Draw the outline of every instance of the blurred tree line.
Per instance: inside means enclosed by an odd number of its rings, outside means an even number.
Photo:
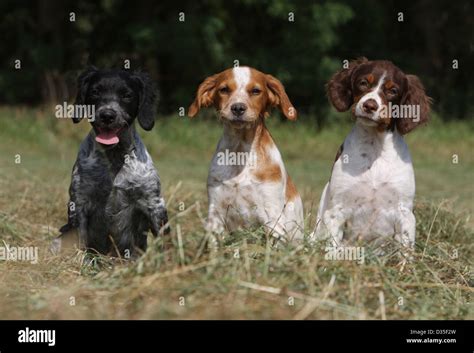
[[[234,65],[235,60],[274,75],[284,82],[290,97],[298,109],[324,123],[329,109],[324,90],[324,84],[334,72],[340,68],[343,61],[365,56],[371,59],[389,59],[406,72],[420,76],[443,119],[467,119],[473,116],[474,87],[473,82],[473,5],[469,0],[432,2],[428,0],[397,1],[351,0],[321,1],[258,0],[150,1],[104,0],[98,1],[48,0],[2,0],[0,7],[2,42],[0,49],[0,104],[26,104],[57,103],[74,97],[75,76],[90,63],[100,67],[123,67],[125,60],[130,60],[131,69],[140,68],[149,71],[156,81],[160,92],[160,113],[173,113],[190,104],[198,84],[207,76]],[[15,60],[21,60],[21,69],[17,69]]]

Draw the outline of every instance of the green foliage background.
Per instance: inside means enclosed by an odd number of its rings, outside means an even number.
[[[156,81],[160,92],[160,113],[174,113],[191,102],[197,86],[206,76],[232,66],[237,59],[241,65],[249,65],[276,76],[283,81],[294,104],[302,113],[321,124],[331,117],[324,93],[324,84],[344,61],[365,55],[370,59],[390,59],[406,72],[419,75],[435,101],[435,107],[443,119],[467,119],[473,115],[474,87],[469,77],[473,77],[472,54],[474,50],[473,33],[473,4],[466,0],[433,2],[425,0],[401,1],[346,0],[328,1],[249,0],[161,1],[125,0],[77,1],[44,0],[28,1],[3,0],[0,5],[2,42],[0,49],[0,103],[36,105],[42,103],[56,103],[73,98],[75,77],[86,66],[91,64],[101,67],[122,67],[125,59],[131,60],[132,67],[149,71]],[[14,63],[17,58],[22,62],[22,70],[15,70]],[[459,60],[459,69],[453,71],[452,60]],[[184,13],[185,21],[179,22],[180,11]],[[294,13],[294,22],[288,21],[289,13]],[[71,12],[75,13],[75,22],[70,21]],[[403,22],[398,21],[399,12],[403,13]]]

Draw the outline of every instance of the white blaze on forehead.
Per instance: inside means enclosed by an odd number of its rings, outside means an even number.
[[[378,92],[383,83],[384,83],[386,75],[386,71],[385,70],[380,78],[376,88],[372,91],[377,92]]]
[[[233,74],[235,82],[237,86],[236,91],[237,92],[241,94],[245,92],[246,91],[246,87],[248,84],[250,80],[251,74],[250,69],[247,67],[237,67],[233,68]]]
[[[361,108],[365,101],[372,99],[376,101],[379,106],[379,110],[381,108],[382,104],[382,99],[379,94],[380,86],[381,88],[385,80],[385,76],[387,75],[387,71],[384,71],[378,82],[376,87],[371,91],[363,96],[362,98],[359,102],[358,107],[360,104]]]

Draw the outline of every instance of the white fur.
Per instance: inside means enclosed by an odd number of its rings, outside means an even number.
[[[232,69],[233,73],[234,79],[237,85],[237,94],[246,93],[245,89],[250,80],[251,74],[250,69],[247,67],[236,67]]]
[[[287,182],[287,174],[280,153],[274,144],[265,147],[266,159],[280,166],[281,178],[277,181],[261,181],[255,175],[255,168],[259,169],[259,159],[245,165],[222,165],[218,156],[229,152],[238,153],[244,152],[248,155],[258,156],[262,149],[257,144],[260,139],[255,139],[250,143],[242,140],[242,130],[238,131],[228,124],[224,124],[224,133],[219,142],[210,167],[207,184],[208,188],[209,209],[207,225],[207,230],[213,233],[219,234],[226,230],[230,232],[255,226],[264,226],[268,233],[280,239],[291,240],[300,239],[303,234],[303,205],[299,195],[293,200],[287,203],[285,193]],[[248,98],[247,86],[250,81],[251,75],[250,69],[246,67],[237,67],[232,70],[237,87],[229,98],[227,106],[220,112],[225,113],[233,103],[246,102]],[[244,127],[244,129],[256,129],[255,125],[251,123]]]
[[[380,90],[385,80],[386,72],[384,72],[380,78],[378,82],[376,87],[368,93],[363,96],[359,101],[356,106],[355,115],[359,117],[367,117],[373,121],[367,120],[362,121],[367,125],[372,126],[376,126],[377,121],[380,119],[380,113],[382,109],[383,103],[382,99],[380,95]],[[372,113],[366,113],[363,108],[364,103],[369,99],[373,99],[378,105],[378,110]]]
[[[268,153],[272,161],[280,166],[283,178],[276,182],[261,182],[254,176],[253,171],[254,166],[237,166],[233,165],[223,166],[217,163],[217,154],[226,150],[244,149],[256,154],[256,143],[246,145],[232,133],[231,128],[225,126],[223,136],[219,142],[209,170],[208,183],[209,212],[207,230],[218,234],[226,230],[230,232],[255,226],[265,226],[268,232],[278,238],[283,237],[287,240],[294,240],[302,238],[303,222],[303,208],[301,199],[298,195],[294,200],[285,205],[286,171],[280,153],[274,145]],[[257,160],[256,168],[260,167]]]
[[[232,94],[227,101],[225,105],[221,108],[220,112],[221,116],[232,120],[233,113],[231,112],[231,108],[233,104],[238,103],[243,103],[248,106],[250,97],[248,93],[247,88],[251,78],[251,73],[250,68],[246,67],[235,67],[232,71],[234,80],[236,84],[236,87]],[[255,112],[250,109],[248,109],[242,117],[243,120],[252,121],[256,118]]]
[[[233,72],[234,80],[237,86],[235,90],[230,98],[227,104],[229,108],[235,103],[248,103],[249,97],[247,90],[247,86],[250,81],[251,73],[249,67],[234,67]]]
[[[212,160],[208,177],[208,190],[209,208],[207,226],[208,231],[219,235],[226,230],[230,232],[256,226],[264,226],[267,232],[278,239],[287,240],[294,240],[302,238],[303,232],[303,205],[299,195],[293,200],[287,203],[285,195],[287,175],[280,153],[274,144],[265,149],[267,159],[280,166],[282,178],[277,181],[261,181],[255,175],[255,169],[259,167],[259,159],[245,165],[221,165],[219,156],[230,152],[235,153],[245,153],[252,156],[258,156],[261,149],[257,144],[259,140],[255,139],[250,143],[241,139],[243,129],[256,129],[253,122],[256,117],[248,110],[243,117],[251,122],[241,129],[235,129],[230,125],[224,122],[224,133],[219,142]],[[252,73],[248,67],[237,67],[232,70],[236,87],[226,105],[221,110],[221,116],[231,116],[230,108],[233,103],[247,103],[249,99],[248,88]]]
[[[412,212],[415,192],[415,182],[413,168],[408,148],[402,137],[396,130],[379,132],[376,128],[367,126],[357,119],[355,126],[344,141],[342,154],[334,164],[331,177],[322,194],[317,219],[317,226],[311,238],[331,238],[335,245],[339,245],[344,240],[349,240],[361,239],[378,242],[385,237],[392,237],[407,247],[413,247],[415,240],[415,218]]]

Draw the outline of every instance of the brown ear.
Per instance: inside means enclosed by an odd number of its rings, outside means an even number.
[[[286,118],[290,120],[297,120],[297,112],[286,93],[283,84],[277,79],[271,75],[266,74],[266,78],[267,86],[269,90],[269,101],[271,106],[278,106]]]
[[[406,75],[407,81],[407,90],[401,100],[401,105],[411,105],[412,107],[411,112],[419,112],[418,116],[405,117],[396,119],[396,126],[399,133],[403,135],[411,131],[419,125],[428,121],[429,117],[431,98],[426,95],[423,85],[417,76],[413,75]]]
[[[354,70],[357,67],[361,64],[368,62],[367,58],[363,57],[349,63],[349,67],[341,70],[336,73],[332,77],[326,85],[326,90],[328,98],[331,103],[336,109],[337,111],[342,112],[349,110],[353,102],[353,98],[351,81],[351,77]]]
[[[214,96],[214,91],[216,87],[217,83],[217,78],[218,74],[211,76],[207,78],[199,85],[194,102],[190,106],[188,110],[188,116],[192,118],[197,114],[202,107],[208,107],[213,104]]]

